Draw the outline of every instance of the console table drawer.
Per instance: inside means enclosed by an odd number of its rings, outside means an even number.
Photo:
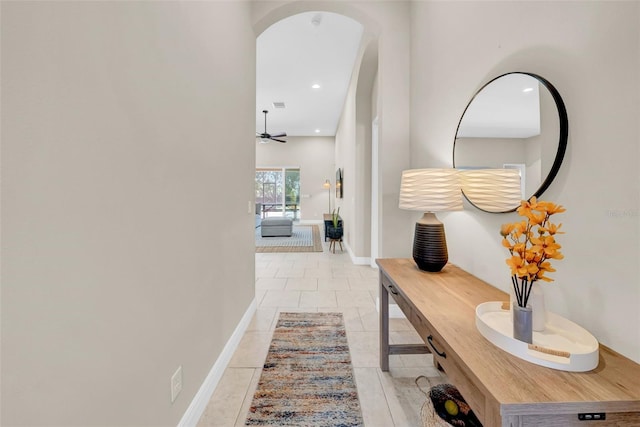
[[[478,419],[484,424],[485,422],[485,396],[454,359],[452,350],[447,346],[443,344],[443,340],[436,334],[430,332],[431,328],[423,318],[418,314],[414,313],[412,324],[420,334],[429,347],[434,358],[434,362],[441,366],[452,384],[456,386],[465,400],[473,410]]]
[[[412,315],[412,311],[410,306],[403,296],[395,289],[394,285],[388,281],[383,281],[383,285],[387,288],[389,294],[402,311],[405,314],[406,318],[410,320]]]
[[[427,337],[434,334],[432,332],[433,329],[423,317],[417,312],[413,311],[409,320],[412,325],[417,332],[427,345]]]

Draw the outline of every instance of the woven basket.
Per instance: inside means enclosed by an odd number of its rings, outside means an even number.
[[[438,416],[434,408],[430,397],[428,391],[426,393],[420,386],[419,381],[422,377],[428,381],[427,377],[421,376],[417,378],[416,377],[415,382],[417,387],[426,397],[425,401],[421,408],[420,416],[422,421],[422,427],[451,427],[451,425]]]
[[[421,409],[422,427],[451,427],[451,425],[438,416],[434,408],[430,398],[427,398]]]
[[[433,385],[426,393],[419,384],[419,380],[423,378],[431,385],[431,383],[427,377],[420,376],[414,380],[418,388],[427,398],[422,406],[420,414],[423,427],[448,427],[452,425],[461,426],[481,426],[480,422],[459,392],[456,387],[450,384],[445,384]],[[436,411],[432,400],[430,396],[435,387],[444,387],[438,392],[444,392],[446,397],[452,400],[458,407],[460,413],[452,417],[451,422],[447,421],[440,417]]]

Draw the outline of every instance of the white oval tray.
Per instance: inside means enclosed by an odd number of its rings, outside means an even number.
[[[513,327],[509,309],[503,309],[503,304],[508,307],[508,303],[498,302],[487,302],[476,306],[476,325],[481,334],[488,340],[498,347],[517,357],[532,363],[564,371],[582,372],[592,370],[598,366],[599,356],[599,345],[597,340],[587,331],[578,325],[554,313],[548,312],[545,330],[539,332],[533,331],[532,345],[513,338]]]

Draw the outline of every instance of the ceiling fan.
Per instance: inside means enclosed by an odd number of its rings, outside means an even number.
[[[264,133],[256,133],[256,138],[260,138],[260,143],[267,143],[271,140],[283,143],[286,143],[287,141],[277,138],[286,137],[286,132],[283,132],[275,134],[271,134],[267,133],[267,118],[268,110],[263,110],[265,117],[265,128]]]

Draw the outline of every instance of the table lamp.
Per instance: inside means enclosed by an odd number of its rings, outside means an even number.
[[[497,213],[513,211],[519,206],[521,201],[525,197],[522,193],[520,171],[516,169],[474,169],[460,171],[460,180],[463,193],[469,201],[476,207],[487,212]]]
[[[433,212],[459,210],[463,209],[461,189],[457,169],[413,169],[403,171],[402,176],[399,207],[406,210],[415,210],[424,212],[423,217],[416,222],[413,249],[413,259],[421,270],[431,272],[438,272],[445,266],[448,260],[448,254],[443,223],[438,220]]]

